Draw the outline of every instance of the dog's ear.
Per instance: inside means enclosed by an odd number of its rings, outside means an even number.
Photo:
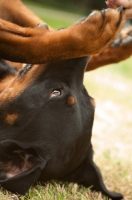
[[[32,148],[22,148],[22,146],[14,141],[8,140],[9,141],[0,142],[0,185],[6,189],[10,190],[12,192],[21,194],[25,194],[32,185],[37,181],[41,174],[42,170],[47,162],[43,162]]]

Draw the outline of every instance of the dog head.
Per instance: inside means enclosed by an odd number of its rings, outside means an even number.
[[[72,59],[44,65],[26,65],[20,72],[8,88],[1,93],[0,100],[0,148],[0,184],[4,187],[14,192],[25,193],[33,183],[35,183],[42,174],[44,170],[44,181],[51,179],[60,177],[70,172],[78,166],[84,158],[86,149],[88,148],[88,140],[90,144],[91,131],[93,122],[94,110],[91,99],[88,95],[83,85],[83,75],[88,61],[88,57]],[[86,135],[88,135],[88,139],[86,139]],[[76,143],[75,147],[72,145]]]

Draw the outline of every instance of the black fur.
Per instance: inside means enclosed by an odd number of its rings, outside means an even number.
[[[35,182],[40,181],[45,182],[54,179],[65,181],[78,183],[86,187],[92,186],[92,189],[98,191],[112,199],[123,199],[121,194],[109,192],[106,188],[99,170],[93,161],[93,150],[91,142],[92,129],[94,117],[94,107],[91,102],[91,98],[83,85],[83,75],[88,61],[88,57],[82,57],[84,58],[79,58],[62,61],[41,66],[44,68],[43,73],[22,92],[19,96],[0,107],[0,185],[13,192],[24,194]],[[18,118],[13,125],[4,122],[6,116],[2,113],[14,114],[12,113],[18,113]],[[21,172],[23,166],[23,162],[27,162],[29,164],[29,169]],[[8,176],[11,174],[14,166],[16,170],[20,170],[18,174],[11,177]],[[56,96],[52,95],[54,91],[59,91]],[[33,67],[26,73],[30,73],[33,68]],[[69,102],[69,98],[72,98],[72,102]],[[6,163],[8,167],[4,167]]]

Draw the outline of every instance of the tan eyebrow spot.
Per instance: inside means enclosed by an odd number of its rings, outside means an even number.
[[[7,114],[6,118],[6,122],[10,125],[13,125],[18,118],[18,114]]]
[[[91,97],[90,100],[91,103],[95,108],[96,104],[94,98]]]
[[[73,96],[69,96],[67,100],[67,104],[70,106],[74,105],[75,103],[75,98]]]

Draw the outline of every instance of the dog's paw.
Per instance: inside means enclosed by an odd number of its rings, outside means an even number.
[[[89,71],[98,68],[98,67],[114,63],[117,63],[128,58],[132,55],[132,27],[128,29],[122,31],[118,37],[109,47],[105,49],[102,53],[91,56],[91,57],[88,64],[87,71]]]
[[[123,46],[123,47],[127,46],[129,48],[130,45],[131,49],[131,54],[132,52],[132,27],[128,28],[130,29],[123,30],[119,36],[111,45],[112,48],[117,48]]]
[[[101,52],[104,48],[108,46],[109,44],[115,40],[119,33],[125,21],[125,16],[124,12],[123,7],[120,7],[116,9],[108,9],[100,11],[95,11],[88,16],[84,21],[84,19],[79,21],[73,26],[71,28],[75,37],[77,41],[77,48],[82,48],[83,53],[85,50],[85,55],[90,55]]]

